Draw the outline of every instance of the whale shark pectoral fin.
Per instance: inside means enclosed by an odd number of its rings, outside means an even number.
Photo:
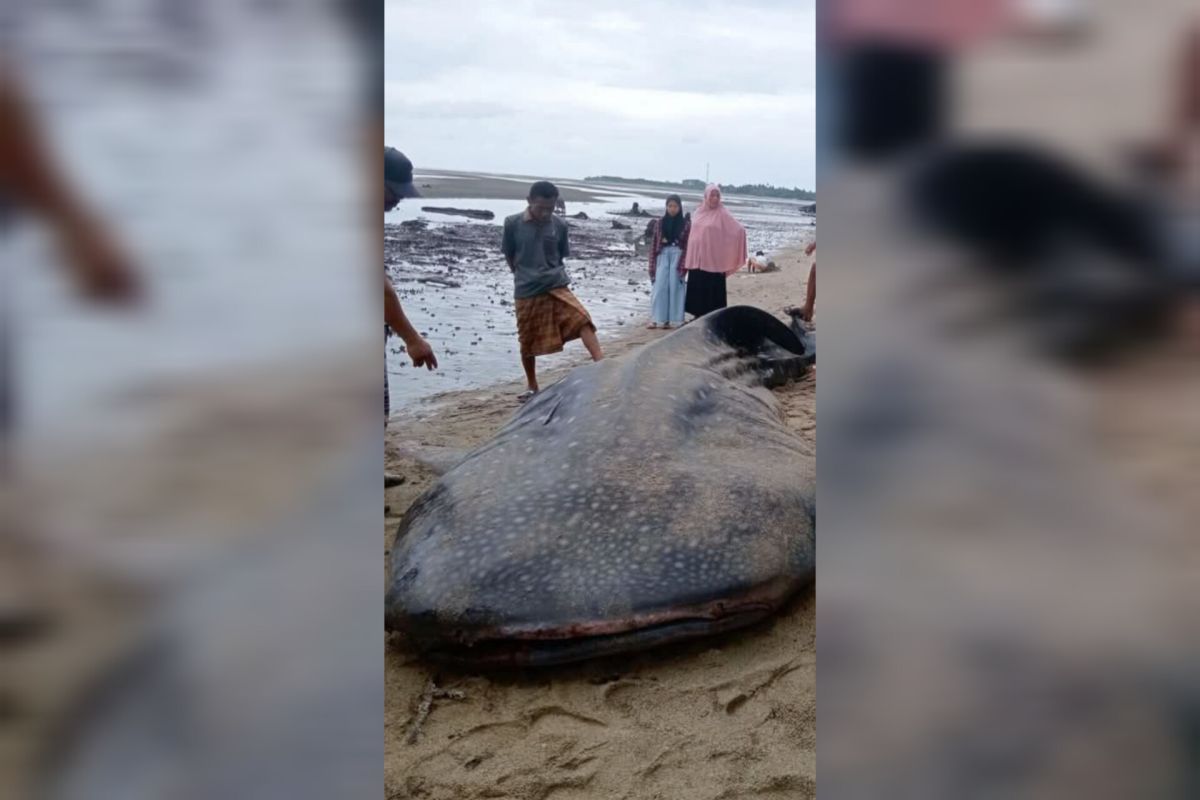
[[[428,468],[438,475],[442,475],[465,458],[470,451],[466,449],[411,443],[401,443],[395,448],[399,454]]]

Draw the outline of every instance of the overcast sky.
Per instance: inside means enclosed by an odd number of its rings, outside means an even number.
[[[704,177],[705,163],[711,161],[711,179],[725,183],[764,183],[813,189],[815,168],[815,0],[690,1],[670,0],[495,0],[388,0],[385,27],[385,121],[387,142],[405,152],[418,168],[462,169],[570,178],[601,174],[674,180]]]

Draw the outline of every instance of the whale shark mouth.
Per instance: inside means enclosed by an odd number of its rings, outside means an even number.
[[[774,609],[765,608],[743,611],[718,619],[682,619],[614,634],[587,636],[576,638],[488,640],[471,645],[436,647],[426,652],[426,657],[433,661],[459,667],[501,669],[505,668],[554,666],[648,649],[734,630],[754,624],[769,616]]]
[[[774,613],[788,598],[801,588],[801,582],[781,578],[736,596],[617,618],[550,626],[525,625],[443,631],[436,641],[426,641],[425,656],[431,660],[454,666],[473,668],[507,668],[552,666],[647,649],[708,636],[753,625]]]

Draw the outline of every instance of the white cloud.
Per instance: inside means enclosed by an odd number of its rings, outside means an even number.
[[[406,151],[418,166],[497,170],[564,177],[601,173],[676,178],[700,176],[708,160],[724,181],[813,186],[815,110],[815,25],[812,1],[725,3],[648,0],[635,5],[607,0],[573,3],[513,0],[500,3],[459,0],[405,0],[389,3],[385,26],[385,117],[388,141]]]

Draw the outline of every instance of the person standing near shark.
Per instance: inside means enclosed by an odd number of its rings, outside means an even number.
[[[667,197],[664,217],[653,219],[648,228],[648,238],[650,243],[649,272],[653,285],[651,303],[652,309],[649,329],[663,328],[668,329],[673,325],[682,325],[684,318],[686,259],[690,220],[684,215],[681,198],[677,195],[671,195]]]
[[[745,229],[722,204],[721,191],[719,185],[711,184],[706,188],[702,204],[691,217],[686,268],[688,275],[685,310],[697,318],[727,306],[726,279],[747,262],[747,238]]]
[[[419,334],[405,315],[398,296],[385,270],[384,277],[384,304],[386,332],[394,332],[403,340],[414,367],[426,367],[429,371],[438,367],[437,358],[428,342]],[[387,147],[384,152],[384,211],[391,211],[405,196],[410,198],[420,196],[413,184],[413,169],[411,161],[395,148]],[[385,415],[390,413],[390,392],[385,369]]]

